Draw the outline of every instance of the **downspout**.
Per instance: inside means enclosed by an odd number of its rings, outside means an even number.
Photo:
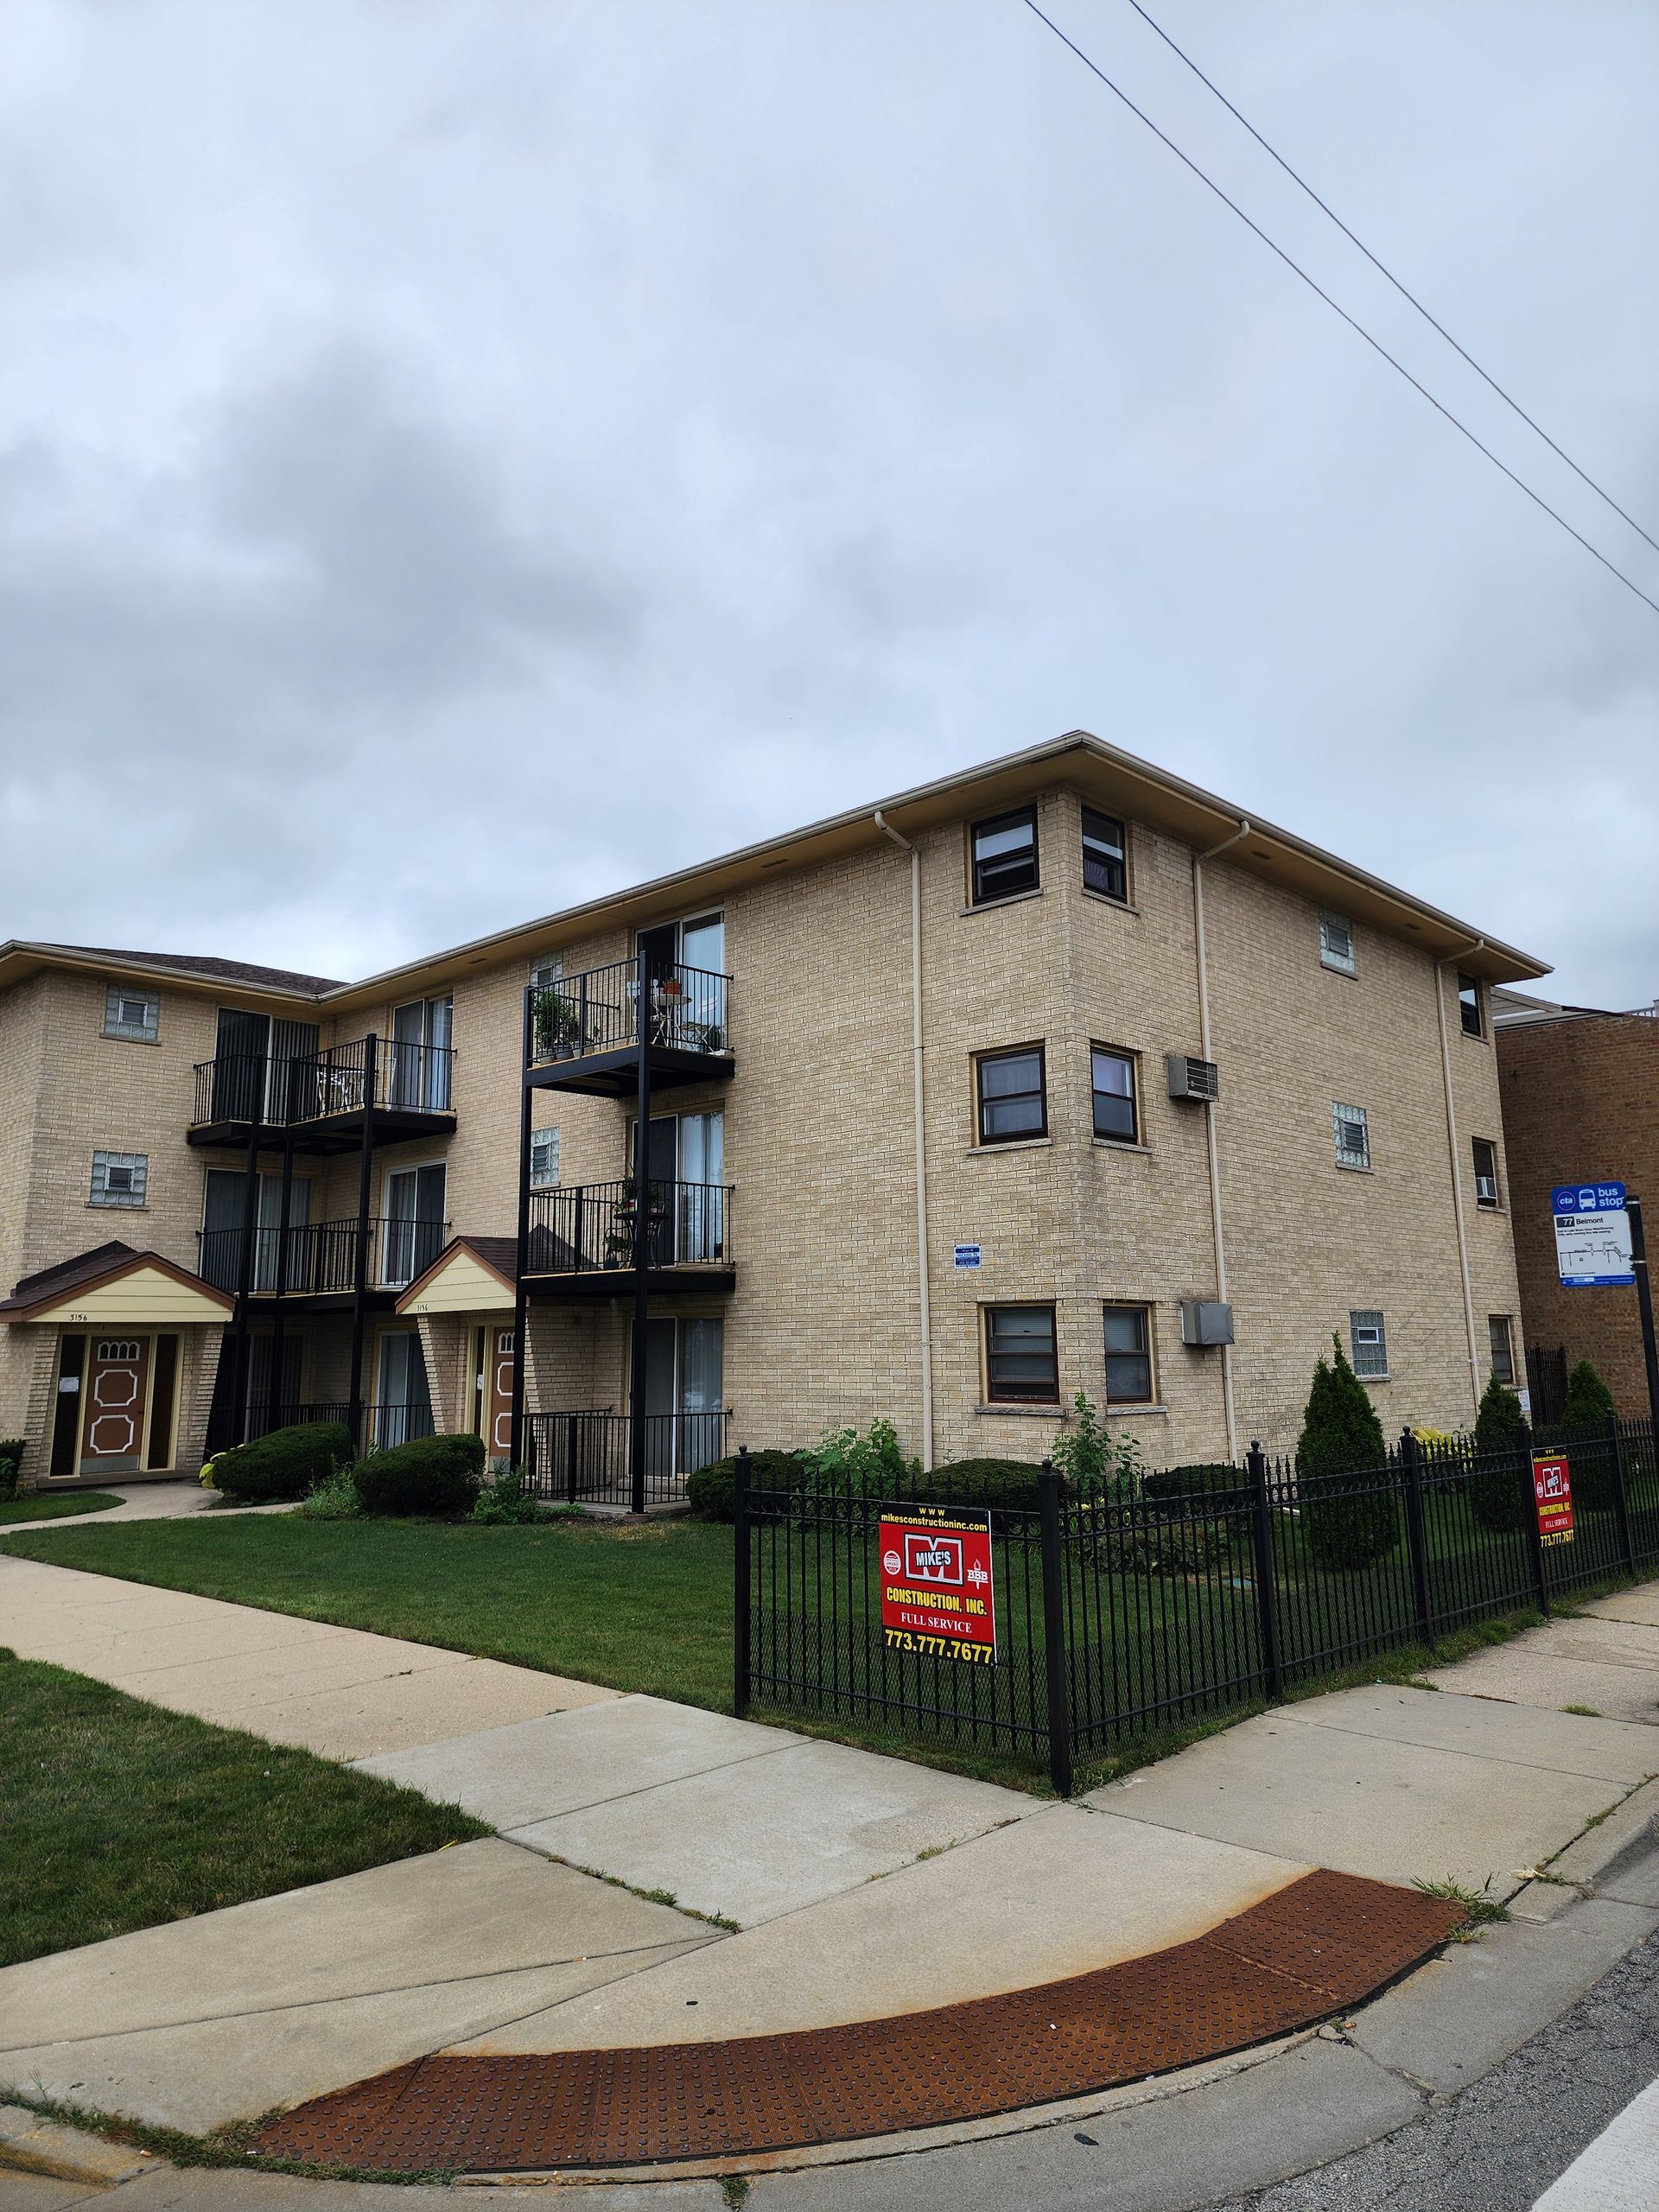
[[[913,1113],[922,1401],[922,1456],[924,1469],[931,1468],[934,1459],[934,1415],[925,1121],[922,926],[920,855],[918,848],[893,828],[878,808],[873,820],[884,835],[911,856]]]
[[[1484,938],[1478,938],[1470,944],[1433,964],[1455,1223],[1465,1314],[1471,1396],[1477,1414],[1479,1408],[1481,1391],[1470,1267],[1461,1189],[1461,1169],[1453,1096],[1452,1077],[1445,1003],[1444,971],[1447,966],[1485,947]]]
[[[1206,1061],[1212,1058],[1203,886],[1203,864],[1250,836],[1253,824],[1242,817],[1236,830],[1216,845],[1192,855],[1192,882],[1201,1055]],[[1205,1102],[1210,1190],[1217,1298],[1222,1304],[1230,1303],[1226,1267],[1214,1100]],[[1228,1457],[1235,1460],[1239,1457],[1231,1344],[1221,1345],[1224,1411]]]

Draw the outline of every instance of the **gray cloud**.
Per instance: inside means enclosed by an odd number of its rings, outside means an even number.
[[[1654,775],[1659,624],[1500,480],[1176,167],[1020,9],[1001,0],[653,0],[451,10],[319,0],[251,14],[180,0],[112,8],[35,0],[0,98],[24,242],[0,259],[9,323],[32,336],[0,362],[0,825],[8,854],[1,932],[156,944],[359,973],[1080,723],[1170,764],[1558,963],[1567,995],[1630,1004],[1659,992]],[[1330,10],[1268,0],[1223,15],[1167,0],[1168,27],[1517,393],[1631,502],[1654,480],[1652,266],[1659,201],[1639,160],[1659,22],[1614,0]],[[1070,0],[1066,25],[1548,497],[1659,590],[1659,562],[1550,460],[1295,195],[1117,0]],[[1594,817],[1605,857],[1573,863],[1561,827]]]

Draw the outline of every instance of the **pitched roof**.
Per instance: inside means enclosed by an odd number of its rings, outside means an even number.
[[[82,1254],[19,1280],[10,1297],[0,1302],[0,1317],[15,1313],[27,1314],[54,1306],[70,1292],[129,1274],[143,1266],[151,1268],[219,1302],[229,1312],[233,1302],[226,1294],[154,1251],[140,1251],[119,1240],[111,1240]]]
[[[238,982],[314,995],[344,987],[339,979],[332,979],[212,956],[193,956],[76,945],[42,944],[40,950],[78,956],[86,958],[174,970],[219,981]]]

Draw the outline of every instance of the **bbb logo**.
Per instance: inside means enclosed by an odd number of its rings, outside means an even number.
[[[905,1537],[906,1579],[918,1582],[960,1586],[963,1580],[963,1545],[959,1537],[906,1531]]]

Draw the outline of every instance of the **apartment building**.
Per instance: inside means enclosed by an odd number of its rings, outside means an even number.
[[[1608,1383],[1621,1413],[1636,1418],[1648,1412],[1649,1397],[1637,1294],[1630,1287],[1565,1287],[1559,1280],[1551,1192],[1559,1185],[1618,1179],[1643,1200],[1649,1240],[1659,1243],[1659,1004],[1623,1012],[1562,1005],[1527,994],[1500,990],[1493,995],[1494,1027],[1502,1097],[1508,1180],[1492,1183],[1490,1203],[1511,1208],[1519,1281],[1535,1357],[1530,1363],[1540,1418],[1555,1411],[1570,1367],[1588,1358]]]
[[[0,1432],[23,1435],[30,1478],[86,1482],[195,1465],[206,1445],[292,1418],[349,1417],[370,1440],[467,1427],[579,1496],[637,1496],[736,1443],[788,1446],[883,1413],[923,1459],[1042,1454],[1073,1394],[1084,1390],[1164,1465],[1292,1440],[1314,1359],[1337,1332],[1388,1425],[1465,1426],[1488,1373],[1513,1367],[1522,1334],[1510,1217],[1482,1183],[1502,1144],[1489,992],[1548,972],[1540,963],[1119,748],[1079,732],[710,862],[353,984],[208,960],[36,944],[0,946],[0,1045],[17,1100],[0,1198]]]

